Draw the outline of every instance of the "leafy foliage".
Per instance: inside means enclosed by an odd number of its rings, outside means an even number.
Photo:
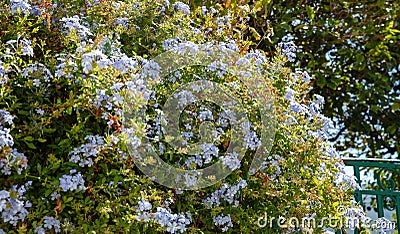
[[[400,151],[399,140],[399,134],[400,101],[399,97],[400,91],[399,75],[400,71],[400,52],[398,47],[400,34],[400,5],[397,1],[283,1],[259,0],[261,1],[227,1],[225,5],[235,9],[238,4],[249,3],[252,14],[249,27],[245,34],[255,42],[255,47],[264,50],[270,54],[274,52],[278,41],[293,41],[298,47],[297,56],[298,62],[292,65],[292,68],[302,67],[315,77],[311,94],[318,94],[323,95],[326,101],[323,112],[327,116],[335,120],[337,131],[332,133],[330,140],[334,142],[340,151],[346,151],[350,156],[385,157],[396,157]]]
[[[293,217],[314,216],[318,218],[341,215],[337,210],[338,205],[351,206],[352,189],[357,186],[354,179],[343,174],[343,164],[334,150],[326,141],[326,135],[333,123],[321,114],[322,97],[309,98],[310,78],[307,73],[300,71],[293,73],[285,65],[295,49],[292,44],[282,44],[274,55],[248,49],[251,43],[245,39],[243,33],[248,27],[248,9],[243,7],[236,11],[200,7],[190,11],[186,4],[148,1],[76,1],[12,1],[0,4],[1,37],[0,58],[0,189],[1,230],[10,233],[27,233],[64,232],[83,233],[93,232],[116,233],[198,232],[211,233],[223,231],[248,233],[263,230],[255,224],[261,215]],[[248,111],[254,131],[241,166],[223,181],[199,191],[184,191],[169,189],[153,182],[139,171],[133,162],[132,155],[128,154],[127,142],[139,144],[149,131],[157,131],[158,111],[149,107],[147,112],[148,122],[138,122],[134,129],[123,125],[123,94],[129,89],[133,94],[132,106],[139,112],[146,105],[158,106],[165,102],[165,97],[175,89],[176,81],[186,84],[194,79],[193,74],[201,76],[206,72],[200,68],[179,71],[181,75],[174,80],[166,79],[152,90],[143,78],[141,71],[157,75],[155,67],[145,70],[151,58],[169,49],[194,48],[199,45],[217,45],[224,50],[234,50],[264,75],[259,81],[260,92],[272,92],[276,107],[277,132],[271,155],[264,163],[262,170],[254,176],[249,175],[248,170],[256,147],[259,118],[256,102],[244,83],[216,69],[210,79],[225,86],[237,87],[235,91]],[[163,157],[172,164],[178,164],[182,155],[165,146]],[[220,152],[214,156],[221,158],[224,152],[224,141],[220,144]],[[276,232],[281,229],[275,224],[270,230]],[[191,111],[198,111],[202,107],[192,106]]]

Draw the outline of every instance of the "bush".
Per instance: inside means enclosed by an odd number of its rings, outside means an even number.
[[[270,217],[339,216],[338,206],[351,206],[352,188],[356,186],[354,179],[343,174],[343,165],[334,149],[326,143],[326,133],[333,123],[319,113],[323,100],[319,95],[313,100],[305,99],[310,87],[308,74],[299,70],[293,72],[284,65],[293,58],[294,44],[281,44],[277,54],[268,56],[262,51],[248,51],[252,41],[246,41],[241,32],[247,28],[248,7],[244,6],[234,12],[227,10],[202,7],[192,11],[182,2],[127,1],[123,2],[103,1],[12,1],[1,5],[0,93],[0,206],[2,230],[8,233],[98,232],[111,233],[129,232],[136,233],[170,232],[209,233],[225,231],[246,233],[265,229],[256,223],[266,213]],[[245,154],[226,153],[235,134],[233,122],[217,104],[219,100],[190,103],[183,109],[180,122],[176,124],[188,143],[195,144],[201,140],[201,122],[211,122],[216,131],[210,144],[199,144],[201,152],[193,155],[173,147],[164,131],[166,118],[163,108],[169,98],[185,84],[191,83],[206,79],[222,86],[238,100],[249,121],[240,123],[245,133],[237,150]],[[138,168],[147,138],[164,160],[180,169],[200,169],[220,161],[225,166],[235,170],[223,180],[217,181],[206,188],[185,190],[155,183]],[[160,65],[149,59],[170,51],[174,53],[168,62],[179,63],[177,55],[188,58],[192,54],[212,48],[235,57],[203,66],[183,67],[164,77],[159,77]],[[275,108],[273,122],[275,133],[268,157],[264,158],[258,171],[249,171],[258,149],[268,150],[268,143],[261,148],[264,103],[259,101],[262,95],[270,95]],[[253,76],[243,79],[226,71],[227,63],[240,61],[259,75],[256,83]],[[281,227],[274,223],[272,230],[278,231]],[[284,231],[294,231],[293,226]]]

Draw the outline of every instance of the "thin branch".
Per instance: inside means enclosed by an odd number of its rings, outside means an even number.
[[[337,133],[335,137],[328,139],[328,141],[333,142],[337,140],[340,136],[340,135],[348,128],[344,127],[340,129],[338,133]]]

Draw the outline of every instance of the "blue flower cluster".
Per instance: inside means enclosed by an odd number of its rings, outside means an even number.
[[[33,57],[34,55],[33,49],[31,46],[32,42],[29,39],[23,38],[22,39],[20,35],[18,35],[17,40],[10,40],[6,42],[6,44],[8,47],[8,53],[17,52],[22,54],[23,55],[27,55]],[[9,50],[10,48],[14,50],[13,51]]]
[[[4,147],[8,146],[12,146],[14,144],[12,136],[10,134],[10,129],[6,128],[3,129],[1,125],[0,128],[0,145],[1,149]]]
[[[3,67],[3,63],[0,59],[0,87],[4,86],[6,83],[8,79],[7,75],[6,77],[6,72],[4,66]]]
[[[76,170],[72,169],[74,170],[70,170],[70,175],[64,175],[60,178],[59,179],[60,183],[59,187],[60,186],[64,192],[67,192],[68,190],[72,191],[77,190],[79,191],[86,190],[86,188],[84,184],[85,182],[80,172],[79,171],[76,175]]]
[[[33,78],[33,83],[35,87],[39,87],[41,86],[43,80],[47,84],[46,88],[51,85],[48,84],[51,80],[54,77],[46,66],[40,63],[37,63],[33,64],[28,64],[26,68],[22,70],[22,77],[27,78]]]
[[[64,33],[67,35],[71,33],[73,31],[78,34],[78,35],[81,39],[85,39],[92,34],[90,31],[90,29],[85,26],[81,24],[81,18],[80,20],[79,16],[75,15],[75,16],[68,18],[65,17],[60,20],[60,21],[64,23],[63,25]]]
[[[20,14],[27,15],[32,14],[30,15],[41,16],[42,14],[43,13],[48,12],[48,7],[44,7],[43,5],[31,5],[31,1],[29,0],[10,0],[10,9],[11,13],[16,14]],[[54,8],[57,8],[57,2],[56,2],[52,4],[53,9]]]
[[[282,173],[281,168],[281,163],[284,159],[283,157],[275,154],[276,155],[268,156],[268,160],[263,162],[260,169],[261,171],[267,168],[273,168],[274,170],[274,174],[270,175],[270,176],[272,180],[276,180],[281,173]]]
[[[324,101],[324,97],[319,95],[315,95],[313,100],[307,105],[298,103],[296,100],[296,93],[292,88],[287,88],[284,97],[285,100],[289,102],[289,108],[292,112],[305,118],[311,124],[320,126],[314,131],[309,130],[307,137],[311,137],[326,141],[331,131],[335,129],[333,121],[325,116],[321,113]],[[358,189],[359,186],[355,177],[353,176],[347,175],[344,169],[345,166],[343,162],[337,162],[336,167],[338,170],[334,182],[336,186],[344,190],[351,189]],[[337,160],[340,160],[340,156],[334,148],[326,143],[324,155],[331,157]],[[284,124],[292,125],[297,124],[300,119],[295,115],[289,114],[289,119]],[[330,173],[326,169],[324,164],[321,164],[319,171],[321,173],[321,179],[325,178],[325,175]],[[303,81],[306,82],[310,79],[307,73],[299,72],[299,71],[295,74],[303,76]],[[296,75],[293,81],[297,81]]]
[[[166,204],[166,208],[162,207],[157,207],[155,213],[151,213],[152,206],[150,202],[142,198],[139,202],[136,209],[137,215],[137,220],[140,221],[148,222],[153,219],[155,222],[159,223],[161,227],[166,227],[166,231],[170,233],[175,233],[179,232],[182,233],[186,231],[186,226],[190,224],[192,220],[190,213],[186,212],[186,217],[184,213],[175,214],[168,208],[168,204]]]
[[[41,226],[37,226],[35,230],[35,233],[40,234],[45,234],[46,231],[45,228],[48,230],[50,230],[54,228],[55,233],[60,233],[61,231],[61,222],[55,218],[53,217],[45,216],[44,219],[44,228]]]
[[[324,102],[324,98],[320,95],[316,95],[313,101],[308,105],[298,103],[295,98],[296,92],[290,88],[287,88],[284,97],[289,102],[289,106],[290,110],[294,112],[304,116],[311,124],[322,124],[322,128],[318,129],[314,132],[310,131],[308,135],[324,140],[328,139],[329,132],[334,129],[334,125],[332,120],[326,117],[321,114],[321,109]],[[297,122],[296,117],[290,116],[293,117],[291,121],[286,122],[286,124],[296,124]]]
[[[85,140],[89,140],[91,142],[82,145],[78,148],[74,148],[69,154],[71,156],[69,161],[72,162],[76,163],[80,166],[83,167],[88,166],[86,167],[90,167],[94,164],[93,159],[97,157],[98,153],[103,149],[104,145],[104,138],[101,136],[95,135],[97,136],[89,135],[85,137]]]
[[[294,43],[295,42],[289,41],[291,42],[284,42],[278,43],[278,47],[280,48],[282,53],[287,57],[288,61],[293,62],[295,61],[296,56],[295,51],[296,53],[296,47]]]
[[[220,206],[221,204],[221,199],[222,199],[236,207],[240,204],[238,200],[236,200],[236,196],[239,191],[247,186],[247,184],[246,180],[240,180],[237,184],[232,186],[228,184],[223,184],[221,188],[215,191],[208,197],[204,200],[203,201],[207,208],[211,208],[214,206]]]
[[[30,1],[26,0],[11,0],[10,3],[11,12],[14,14],[16,14],[18,11],[25,14],[29,14],[29,13],[31,9],[31,5],[28,2]]]
[[[23,185],[22,184],[19,188],[18,185],[14,185],[10,191],[4,190],[0,190],[0,211],[3,221],[4,222],[8,222],[14,226],[16,226],[20,220],[23,221],[28,213],[27,208],[31,208],[31,202],[25,198],[24,194],[28,188],[32,184],[31,180]]]
[[[230,168],[232,171],[237,169],[240,168],[241,164],[241,162],[238,158],[239,155],[237,153],[233,152],[234,153],[228,153],[224,156],[221,156],[220,159],[225,167]]]
[[[188,15],[190,15],[190,8],[187,4],[177,1],[179,2],[174,3],[172,6],[179,11],[180,11]]]
[[[230,214],[226,215],[221,214],[213,217],[213,221],[216,226],[222,227],[222,231],[225,232],[230,228],[228,227],[233,227],[233,225]]]
[[[17,174],[21,174],[22,170],[26,169],[28,161],[26,157],[23,153],[19,153],[16,148],[11,148],[14,144],[14,140],[10,133],[10,129],[2,126],[6,124],[12,125],[13,117],[9,112],[4,110],[0,110],[0,157],[0,169],[2,174],[7,175],[11,175],[12,169],[13,167],[17,169]]]
[[[182,213],[178,214],[170,213],[172,212],[168,209],[161,207],[157,207],[157,210],[154,216],[154,220],[159,223],[162,227],[167,227],[165,231],[172,233],[180,232],[182,233],[186,231],[186,226],[190,224],[191,222],[191,218],[190,213],[185,214],[189,217],[187,217]]]

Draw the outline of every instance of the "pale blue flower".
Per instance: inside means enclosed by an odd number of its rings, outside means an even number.
[[[209,65],[207,66],[207,70],[212,71],[216,71],[218,76],[221,77],[227,73],[228,64],[218,61],[214,61]]]
[[[22,46],[21,53],[22,51],[22,55],[27,55],[32,57],[34,56],[33,49],[31,46],[31,41],[25,38],[22,38],[20,42],[21,42]]]
[[[286,91],[284,98],[289,101],[293,101],[294,100],[294,96],[296,92],[292,89],[291,88],[287,88]]]
[[[41,83],[40,80],[41,79],[35,79],[33,80],[33,84],[35,87],[39,87]]]
[[[37,226],[35,229],[35,233],[40,234],[45,234],[45,229],[41,226]]]
[[[33,205],[23,196],[27,189],[30,184],[29,182],[24,185],[19,186],[17,185],[13,186],[12,190],[17,196],[10,197],[10,193],[4,190],[0,191],[0,211],[3,222],[7,222],[15,226],[20,222],[18,221],[24,221],[29,211],[25,208],[29,208]]]
[[[12,167],[17,168],[17,173],[20,174],[21,174],[22,170],[26,169],[27,167],[27,163],[28,161],[26,157],[23,153],[19,153],[16,149],[12,149],[8,156],[2,160],[0,160],[0,168],[2,173],[6,175],[10,175],[11,173],[11,169],[14,168]],[[0,139],[1,141],[1,137]]]
[[[44,114],[44,111],[41,109],[37,109],[35,110],[37,114],[42,115]]]
[[[221,227],[223,232],[225,232],[230,228],[228,227],[233,227],[233,224],[231,219],[230,214],[226,215],[221,214],[213,217],[213,221],[215,225]]]
[[[139,210],[140,211],[148,211],[152,209],[152,204],[146,200],[142,198],[139,202],[138,204]]]
[[[80,39],[85,39],[89,36],[93,35],[90,30],[90,29],[82,25],[81,24],[81,19],[79,18],[80,17],[76,15],[70,18],[64,17],[59,21],[63,22],[62,28],[64,29],[64,33],[67,34],[68,34],[73,30],[82,38]]]
[[[14,122],[12,122],[14,118],[8,111],[4,110],[1,110],[0,108],[0,123],[1,125],[7,123],[11,125]]]
[[[171,233],[175,233],[179,232],[182,233],[186,231],[186,226],[190,224],[191,222],[191,217],[189,212],[187,218],[183,213],[177,214],[171,213],[168,209],[161,207],[157,207],[157,211],[154,217],[154,220],[159,223],[162,227],[167,227],[166,231]]]
[[[278,43],[278,46],[283,54],[287,57],[288,61],[293,62],[295,61],[296,56],[295,51],[296,53],[296,48],[295,44],[291,41],[292,42],[284,42]]]
[[[259,51],[260,50],[254,50],[256,51],[251,51],[251,52],[246,54],[244,57],[244,58],[252,60],[254,60],[255,65],[259,66],[266,63],[267,61],[265,54]]]
[[[28,14],[29,14],[30,8],[31,10],[31,5],[30,5],[28,0],[11,0],[10,3],[11,12],[14,14],[17,13],[18,9],[19,9],[21,13]]]
[[[2,61],[0,59],[0,85],[3,86],[5,85],[7,81],[6,76],[6,72],[3,65]]]
[[[235,170],[239,168],[240,168],[241,162],[238,158],[238,154],[234,152],[232,153],[227,153],[227,155],[225,156],[221,156],[220,158],[224,166],[230,168],[231,170]]]
[[[57,191],[54,191],[54,192],[50,194],[50,199],[52,200],[56,200],[62,197],[61,196]]]
[[[301,104],[300,104],[294,100],[293,99],[290,103],[289,107],[293,112],[297,113],[301,112],[299,113],[305,113],[308,109],[307,107]]]
[[[76,190],[79,191],[85,190],[86,188],[84,185],[85,182],[80,172],[74,175],[72,175],[76,172],[72,170],[70,171],[70,175],[63,175],[60,179],[59,177],[60,185],[59,185],[63,190],[65,192],[69,190],[72,191]]]
[[[174,3],[172,6],[179,11],[180,11],[188,15],[190,15],[190,8],[187,4],[177,1],[179,2]]]
[[[246,180],[240,180],[237,184],[232,186],[228,184],[223,184],[220,189],[213,192],[210,196],[203,200],[203,202],[207,208],[211,208],[214,206],[220,206],[221,204],[221,199],[224,200],[230,204],[233,204],[234,207],[237,207],[240,203],[236,200],[237,194],[239,191],[247,186],[247,184]]]
[[[0,192],[0,199],[10,198],[8,197],[10,197],[10,193],[8,191],[2,190]]]
[[[307,72],[305,71],[304,70],[303,75],[302,81],[304,82],[308,82],[312,79],[311,78]]]
[[[85,137],[85,140],[89,140],[91,142],[82,145],[79,147],[73,149],[69,154],[71,157],[69,161],[71,162],[78,163],[79,166],[84,167],[86,166],[91,167],[93,164],[93,158],[97,157],[98,154],[104,146],[104,138],[101,136],[97,136],[89,135]]]
[[[44,228],[45,228],[49,230],[53,228],[54,228],[55,232],[58,233],[61,231],[61,227],[60,229],[61,224],[60,221],[53,217],[45,216],[44,219],[44,226],[43,224]]]
[[[123,28],[128,28],[128,25],[129,19],[125,17],[123,18],[117,18],[114,24],[115,24],[115,26],[121,25]]]
[[[208,11],[206,6],[202,6],[201,8],[202,12],[202,15],[206,15]]]

